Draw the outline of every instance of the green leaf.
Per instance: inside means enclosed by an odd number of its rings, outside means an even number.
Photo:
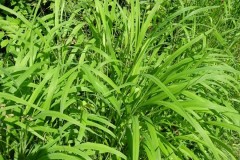
[[[21,104],[31,107],[40,111],[41,111],[45,110],[41,108],[36,105],[24,100],[24,99],[17,97],[11,94],[5,93],[0,92],[0,98],[7,99],[5,100],[10,100],[15,102]]]
[[[19,121],[14,118],[6,118],[4,119],[5,123],[7,122],[13,124],[11,125],[16,125],[22,128],[22,129],[27,131],[31,133],[42,140],[45,140],[45,138],[34,130],[34,129],[30,127],[30,126]]]
[[[4,32],[0,32],[0,40],[2,40],[2,39],[5,35],[5,33]]]
[[[76,159],[77,160],[81,160],[81,159],[75,156],[70,155],[63,153],[50,153],[48,154],[38,158],[38,160],[46,160],[47,159],[52,160],[56,159],[54,160],[58,159],[67,160],[71,160]]]
[[[91,160],[91,158],[85,153],[78,149],[74,147],[66,146],[54,146],[52,147],[47,150],[49,153],[54,152],[64,151],[65,152],[73,153],[80,156],[86,160]]]
[[[134,160],[138,160],[139,159],[139,155],[140,139],[140,133],[138,117],[137,116],[133,116],[135,117],[132,117],[132,132],[133,136],[132,141],[133,139],[132,144],[132,148],[133,146],[132,153],[133,151],[132,155],[132,159]]]
[[[1,44],[1,48],[3,48],[7,46],[9,42],[10,41],[6,39],[2,41]]]
[[[4,160],[3,156],[1,154],[0,156],[0,160]]]
[[[67,102],[68,101],[67,97],[69,93],[69,91],[71,87],[72,84],[76,78],[78,74],[77,72],[74,72],[68,79],[66,83],[64,88],[63,89],[63,93],[61,99],[60,107],[60,111],[62,114],[67,107],[68,107]]]
[[[208,124],[214,125],[225,128],[237,131],[240,136],[240,126],[238,126],[228,123],[224,122],[212,121],[206,121],[208,122],[204,122]]]
[[[63,119],[71,123],[83,128],[87,128],[85,127],[77,120],[65,114],[55,111],[44,111],[38,114],[38,115],[33,118],[35,119],[49,117]]]
[[[83,143],[75,147],[82,149],[86,149],[97,150],[101,153],[105,153],[107,152],[112,154],[116,154],[115,155],[124,159],[127,159],[125,155],[119,151],[118,151],[115,149],[111,147],[101,144],[96,143],[86,142],[87,143]]]
[[[151,119],[147,117],[143,117],[146,119],[146,122],[148,129],[150,137],[151,138],[146,139],[146,140],[151,142],[146,142],[150,144],[151,144],[151,148],[149,145],[149,149],[151,153],[151,154],[154,158],[152,159],[161,160],[161,156],[160,149],[164,151],[163,152],[166,150],[164,146],[161,144],[160,146],[159,143],[161,143],[158,138],[157,136],[157,132],[154,127],[154,125],[151,120]]]
[[[53,75],[55,69],[49,69],[45,76],[44,75],[44,79],[38,84],[36,88],[31,95],[31,96],[28,101],[29,103],[33,104],[43,90],[43,89],[45,85]],[[27,114],[31,108],[31,106],[27,106],[25,110],[24,109],[24,114]]]

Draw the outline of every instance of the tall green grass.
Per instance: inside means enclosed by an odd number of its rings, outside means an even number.
[[[40,0],[32,5],[30,15],[18,9],[12,9],[0,4],[1,15],[0,22],[1,55],[0,66],[0,159],[116,159],[129,159],[133,160],[142,159],[239,159],[240,146],[239,135],[240,131],[239,98],[240,82],[239,53],[240,29],[237,8],[237,1],[231,0],[222,2],[202,1],[186,1],[180,0],[173,3],[158,0],[153,2],[148,1],[130,0],[123,1],[111,0],[72,1],[56,0],[49,4],[48,12],[42,10],[42,5],[46,3]]]

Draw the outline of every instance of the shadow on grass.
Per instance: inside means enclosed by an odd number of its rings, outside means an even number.
[[[52,158],[48,157],[48,153],[49,154],[46,149],[40,149],[40,150],[34,153],[30,153],[25,159],[26,160],[39,160],[40,159],[45,160],[49,160]],[[20,160],[24,160],[20,157],[19,156],[19,160],[22,159]],[[59,159],[61,159],[60,156]]]

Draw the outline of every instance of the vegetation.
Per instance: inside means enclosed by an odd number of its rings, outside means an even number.
[[[150,1],[136,0],[74,0],[70,1],[62,0],[41,0],[37,1],[29,0],[1,0],[0,11],[0,37],[1,41],[0,62],[0,160],[9,159],[45,160],[50,159],[99,159],[118,160],[122,159],[137,160],[184,159],[191,160],[206,159],[227,160],[240,158],[240,65],[240,3],[236,0],[154,0]]]

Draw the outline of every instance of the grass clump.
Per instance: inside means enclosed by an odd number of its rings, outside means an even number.
[[[239,137],[240,130],[239,99],[239,45],[240,35],[238,13],[239,4],[235,1],[185,1],[180,0],[172,3],[165,1],[151,1],[128,0],[124,1],[110,0],[101,1],[97,0],[73,1],[69,2],[64,0],[44,1],[39,0],[27,2],[19,1],[19,6],[26,3],[27,8],[21,9],[16,3],[0,5],[0,37],[1,41],[0,80],[0,159],[130,159],[134,160],[145,159],[238,159],[240,150]]]

